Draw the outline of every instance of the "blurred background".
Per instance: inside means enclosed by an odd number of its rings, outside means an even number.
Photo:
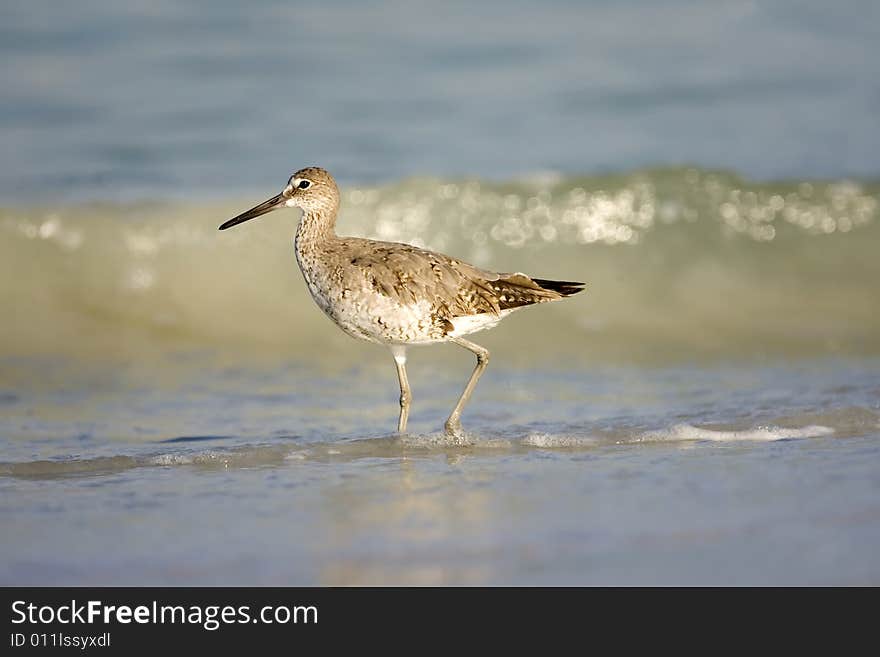
[[[8,204],[65,200],[185,198],[201,202],[278,187],[290,171],[310,163],[322,164],[346,184],[387,182],[414,175],[473,176],[497,180],[543,172],[589,174],[682,164],[732,170],[753,179],[867,177],[878,176],[880,68],[877,53],[879,8],[869,0],[830,4],[818,1],[597,2],[307,2],[202,0],[112,2],[108,0],[80,0],[74,9],[49,0],[3,4],[0,43],[3,58],[0,133],[3,143],[0,193]]]
[[[762,582],[878,582],[875,446],[880,419],[880,3],[869,1],[384,2],[232,0],[31,0],[0,5],[0,308],[0,509],[20,531],[4,542],[0,581],[7,583],[276,583],[311,583]],[[396,425],[396,380],[387,351],[353,341],[331,325],[309,298],[291,251],[297,212],[287,210],[220,234],[218,224],[278,192],[292,172],[309,164],[330,169],[343,189],[338,232],[435,248],[484,267],[589,283],[585,295],[517,314],[480,339],[494,359],[464,420],[494,457],[417,442],[423,461],[387,433]],[[471,356],[439,346],[411,353],[414,432],[438,430],[471,367]],[[724,451],[718,444],[809,438],[811,447]],[[829,492],[823,507],[805,512],[803,486]],[[748,474],[726,468],[729,455],[754,460]],[[701,444],[690,452],[641,444]],[[292,488],[310,504],[290,506]]]

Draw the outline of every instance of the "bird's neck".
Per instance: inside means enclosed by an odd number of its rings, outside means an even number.
[[[296,236],[296,243],[298,248],[305,248],[309,245],[319,244],[328,240],[335,238],[335,233],[336,211],[317,211],[313,210],[311,211],[304,211],[303,215],[298,225]]]

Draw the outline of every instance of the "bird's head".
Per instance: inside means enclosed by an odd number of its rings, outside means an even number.
[[[298,207],[306,213],[321,213],[334,212],[339,206],[339,193],[336,183],[328,171],[318,167],[307,167],[296,172],[291,176],[281,193],[254,207],[222,224],[219,229],[224,230],[282,207]]]

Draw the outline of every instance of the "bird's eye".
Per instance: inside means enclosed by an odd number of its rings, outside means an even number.
[[[311,182],[308,180],[302,180],[298,185],[299,190],[300,189],[306,189],[311,186]]]

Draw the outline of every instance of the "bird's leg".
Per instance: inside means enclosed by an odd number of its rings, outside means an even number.
[[[411,394],[405,367],[406,359],[405,347],[395,345],[391,349],[396,364],[400,387],[400,412],[398,426],[398,433],[403,433],[406,429],[411,399]]]
[[[461,425],[460,418],[463,408],[469,399],[475,387],[477,382],[488,364],[490,355],[488,350],[476,344],[461,338],[450,338],[453,342],[467,349],[476,355],[477,361],[476,365],[466,386],[456,405],[445,424],[446,433],[450,435],[456,435],[461,433]]]

